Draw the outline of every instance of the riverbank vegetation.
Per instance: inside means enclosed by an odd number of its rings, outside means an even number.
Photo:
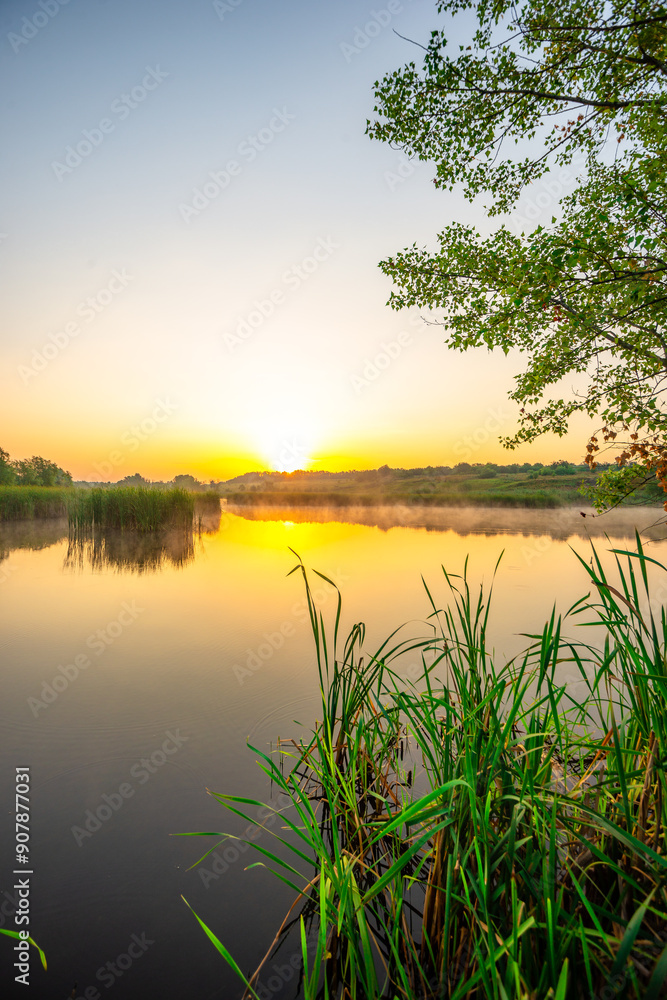
[[[270,754],[251,747],[286,807],[278,809],[247,798],[211,792],[222,806],[251,826],[243,845],[294,891],[294,902],[255,974],[244,973],[210,927],[202,927],[245,984],[244,996],[260,1000],[270,992],[268,962],[279,969],[282,947],[301,956],[303,1000],[393,1000],[567,998],[616,997],[659,1000],[667,982],[667,613],[649,594],[649,573],[653,567],[637,535],[637,552],[615,552],[617,574],[610,580],[597,553],[580,563],[589,575],[592,594],[579,600],[562,619],[554,612],[540,635],[529,636],[525,653],[501,664],[486,643],[491,593],[474,592],[466,577],[444,572],[445,606],[427,589],[430,627],[423,638],[401,640],[395,631],[370,657],[364,647],[365,626],[358,624],[340,641],[341,602],[329,631],[315,603],[303,564],[297,564],[305,583],[322,699],[321,720],[310,733]],[[205,832],[216,848],[239,842],[239,838]],[[605,633],[599,646],[589,643],[590,625]],[[583,626],[579,641],[564,637],[575,623]]]
[[[594,496],[599,472],[592,472],[588,466],[559,461],[547,466],[540,464],[508,465],[459,463],[455,465],[408,469],[393,469],[385,465],[378,469],[335,473],[312,471],[249,473],[221,485],[221,493],[231,503],[242,504],[347,506],[352,505],[417,504],[460,506],[553,507],[588,504]],[[649,483],[631,493],[626,502],[660,505],[664,496],[656,483]]]
[[[112,489],[75,490],[67,505],[67,513],[71,530],[85,530],[93,527],[121,529],[133,529],[144,532],[155,531],[167,525],[191,525],[194,517],[194,496],[186,491],[177,489],[164,491],[126,487]]]
[[[175,477],[188,488],[157,484],[121,485],[59,487],[0,485],[0,521],[67,516],[76,524],[93,523],[110,527],[133,527],[145,531],[192,516],[193,504],[198,511],[217,510],[222,496],[232,505],[296,507],[304,506],[339,507],[413,504],[448,507],[471,506],[545,508],[587,505],[600,495],[599,479],[609,474],[604,471],[593,472],[586,466],[560,461],[544,467],[541,463],[520,465],[472,464],[463,462],[456,465],[394,470],[385,465],[378,469],[330,473],[325,471],[267,472],[248,473],[206,489],[194,480],[196,490],[185,476]],[[627,496],[611,495],[605,486],[606,507],[625,504],[661,505],[664,496],[655,481],[629,490]]]
[[[27,519],[60,517],[66,514],[70,489],[56,487],[0,486],[0,522]]]
[[[128,529],[146,532],[176,525],[193,527],[197,518],[220,510],[220,496],[215,490],[198,495],[182,489],[160,490],[130,487],[84,489],[70,488],[12,486],[0,486],[0,522],[25,519],[67,517],[72,531],[83,531],[93,527],[105,529]]]

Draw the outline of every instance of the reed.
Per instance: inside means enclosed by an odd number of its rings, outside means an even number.
[[[68,501],[67,510],[71,533],[84,532],[93,527],[131,529],[141,532],[153,532],[174,525],[192,526],[195,502],[193,493],[179,489],[161,490],[146,488],[123,487],[85,489],[73,491]]]
[[[637,535],[637,551],[615,551],[616,575],[612,584],[596,551],[586,567],[594,594],[580,599],[562,619],[554,612],[520,657],[499,665],[486,644],[490,595],[470,589],[466,568],[460,578],[443,571],[448,602],[441,607],[427,587],[430,610],[428,635],[403,641],[396,632],[368,659],[363,655],[364,627],[358,624],[339,642],[340,598],[332,630],[327,631],[301,562],[316,650],[323,716],[308,739],[282,746],[279,757],[253,748],[270,780],[292,802],[246,844],[294,891],[295,900],[265,958],[296,935],[301,945],[303,999],[378,1000],[572,998],[660,998],[667,982],[667,615],[650,602],[648,570],[651,563]],[[246,996],[262,1000],[261,967],[247,976],[212,931],[199,921],[213,943],[242,979]],[[570,621],[604,628],[602,647],[565,638],[563,626]],[[254,800],[211,792],[224,808],[254,824],[247,807],[272,808]],[[565,661],[579,672],[586,695],[576,700],[558,675]],[[401,655],[420,656],[422,677],[410,683],[398,671]],[[214,849],[229,835],[205,833],[216,838]]]
[[[214,490],[208,490],[204,492],[194,494],[195,502],[195,508],[208,512],[215,512],[220,510],[221,498],[220,493]]]
[[[7,521],[34,518],[49,518],[62,516],[66,515],[68,502],[72,492],[72,488],[48,487],[12,486],[0,486],[0,521]]]

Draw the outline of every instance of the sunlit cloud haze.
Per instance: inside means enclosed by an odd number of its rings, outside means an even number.
[[[4,275],[0,444],[15,458],[39,453],[70,469],[76,479],[117,478],[138,471],[155,480],[183,472],[217,480],[256,468],[349,468],[449,464],[459,461],[544,461],[581,457],[587,426],[579,422],[567,440],[552,439],[510,455],[496,441],[515,427],[517,409],[505,399],[522,359],[481,352],[462,356],[446,350],[441,328],[386,307],[391,285],[377,268],[378,260],[411,243],[432,244],[437,231],[453,219],[472,219],[489,231],[481,206],[469,207],[458,193],[435,192],[430,165],[414,163],[363,135],[373,107],[372,84],[385,73],[420,53],[398,34],[423,42],[438,20],[432,0],[383,3],[243,0],[189,2],[178,0],[5,1],[0,8],[0,93],[5,141],[0,208],[0,266]]]

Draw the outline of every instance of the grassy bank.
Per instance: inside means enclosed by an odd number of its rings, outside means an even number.
[[[407,492],[381,493],[349,493],[330,491],[264,491],[258,492],[227,493],[228,503],[243,506],[320,506],[327,507],[402,505],[455,506],[487,506],[553,508],[563,505],[563,500],[554,492],[543,490],[499,491],[491,492],[479,491],[418,494]],[[582,506],[585,501],[581,496],[578,501]]]
[[[593,598],[582,598],[565,617],[606,630],[602,647],[568,640],[555,613],[521,656],[500,666],[486,645],[489,601],[481,591],[473,594],[466,579],[445,574],[445,607],[427,591],[431,611],[428,635],[402,643],[395,632],[371,657],[363,653],[364,627],[358,624],[341,643],[339,636],[340,601],[332,633],[327,634],[303,569],[322,693],[321,720],[308,738],[296,740],[277,758],[253,748],[276,791],[290,798],[287,810],[263,806],[266,819],[243,843],[295,893],[294,902],[257,972],[246,976],[209,928],[205,931],[245,984],[245,996],[259,1000],[271,993],[269,964],[297,951],[303,960],[302,997],[347,1000],[521,999],[663,998],[667,979],[667,618],[664,606],[649,599],[646,557],[637,538],[638,552],[618,554],[619,579],[608,580],[597,556],[582,564],[590,576]],[[255,800],[215,793],[221,805],[257,828]],[[565,663],[580,677],[581,696],[558,678]],[[423,665],[408,678],[399,668],[403,653]],[[207,833],[216,843],[226,847],[227,835]]]
[[[558,461],[551,466],[533,465],[475,465],[460,463],[453,467],[445,466],[410,469],[392,469],[386,466],[373,470],[332,473],[321,470],[296,471],[292,473],[265,472],[244,474],[220,486],[229,501],[249,504],[263,501],[244,498],[264,495],[268,504],[317,504],[333,506],[353,505],[426,504],[440,506],[503,506],[544,507],[589,505],[583,490],[591,490],[599,475],[584,465],[578,466]],[[649,484],[633,495],[632,502],[660,506],[665,499],[656,484]]]

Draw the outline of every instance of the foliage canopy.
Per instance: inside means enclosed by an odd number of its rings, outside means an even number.
[[[0,485],[43,486],[49,487],[58,486],[72,486],[72,475],[61,468],[55,463],[38,456],[27,459],[11,461],[9,455],[4,449],[0,448]]]
[[[368,123],[367,134],[436,164],[435,186],[447,190],[460,183],[468,200],[486,195],[488,216],[512,212],[527,184],[551,184],[549,173],[575,164],[581,172],[575,190],[560,199],[554,215],[529,232],[513,233],[503,221],[492,235],[484,238],[474,227],[456,221],[440,232],[435,252],[412,245],[379,265],[396,285],[389,302],[395,309],[414,305],[440,312],[450,348],[518,349],[527,359],[510,396],[521,405],[518,433],[502,441],[511,448],[547,432],[566,433],[570,416],[577,411],[601,418],[604,441],[628,435],[620,465],[633,458],[648,475],[667,480],[667,414],[663,402],[667,365],[667,150],[667,7],[645,0],[622,4],[617,0],[527,0],[522,4],[440,0],[438,13],[477,18],[470,42],[448,55],[445,30],[432,31],[420,69],[412,62],[375,83],[375,120]],[[584,391],[564,393],[563,379],[586,384]],[[596,436],[587,445],[591,464],[600,445]]]

